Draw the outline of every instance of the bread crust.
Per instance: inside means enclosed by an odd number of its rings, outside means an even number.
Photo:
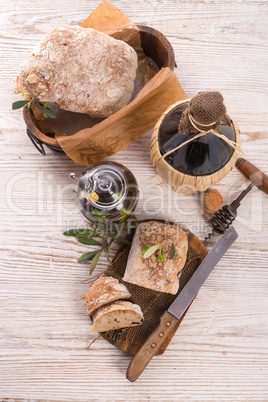
[[[94,312],[94,311],[103,306],[119,299],[127,299],[131,297],[131,295],[123,284],[120,284],[118,280],[112,277],[101,277],[96,280],[92,285],[89,292],[84,295],[85,302],[85,306],[87,310],[87,313],[90,317]]]
[[[124,42],[113,38],[92,28],[83,28],[79,26],[62,25],[49,32],[43,39],[31,55],[22,63],[19,79],[24,90],[33,97],[39,98],[41,102],[55,102],[63,109],[74,112],[86,113],[94,117],[106,117],[116,112],[129,103],[134,89],[134,83],[137,67],[137,55],[133,48]]]
[[[144,287],[166,293],[177,294],[179,287],[179,281],[178,274],[183,268],[186,261],[188,246],[188,239],[186,233],[177,225],[170,225],[155,221],[141,223],[138,227],[134,236],[123,280]],[[142,252],[145,246],[151,247],[158,244],[163,244],[164,261],[157,259],[157,253],[146,259],[142,256]],[[173,241],[176,251],[179,256],[175,256],[173,259],[169,259],[169,252]]]

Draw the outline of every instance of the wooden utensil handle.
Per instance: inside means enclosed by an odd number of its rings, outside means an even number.
[[[156,329],[150,336],[136,354],[131,361],[127,371],[126,376],[129,381],[134,382],[140,375],[144,370],[150,361],[160,348],[164,342],[178,322],[178,320],[172,315],[167,311],[161,316],[159,325]]]
[[[267,194],[268,194],[268,176],[266,175],[260,170],[255,166],[248,161],[242,158],[238,158],[237,162],[236,163],[236,167],[240,170],[242,174],[252,182],[262,191]]]

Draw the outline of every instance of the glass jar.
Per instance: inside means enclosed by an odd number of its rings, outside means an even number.
[[[171,105],[163,114],[155,126],[152,134],[150,151],[151,159],[160,179],[170,187],[172,191],[190,194],[198,191],[203,192],[215,184],[228,174],[235,165],[238,155],[238,151],[233,148],[227,141],[232,141],[239,146],[240,140],[239,129],[233,117],[226,113],[225,121],[228,121],[229,125],[224,121],[220,120],[218,133],[227,139],[220,138],[211,131],[206,132],[206,134],[197,138],[198,133],[189,131],[183,132],[179,131],[179,126],[183,113],[190,105],[190,100],[183,100]]]
[[[137,204],[139,191],[137,182],[131,171],[119,163],[107,161],[109,162],[99,162],[90,166],[81,176],[78,181],[76,199],[78,207],[81,212],[89,221],[103,224],[114,223],[121,223],[132,216],[134,210]],[[76,177],[72,173],[70,177]]]
[[[165,159],[174,169],[184,174],[192,176],[203,176],[213,174],[222,168],[228,163],[235,151],[234,149],[223,140],[219,138],[212,133],[209,133],[204,136],[195,139],[179,149],[168,155]],[[177,147],[181,144],[196,136],[196,133],[189,132],[184,134],[179,131],[178,128],[183,111],[189,106],[189,101],[176,107],[167,114],[160,125],[158,135],[160,151],[162,155]],[[235,128],[232,126],[230,127],[221,120],[219,133],[224,135],[229,139],[236,142],[237,140]]]

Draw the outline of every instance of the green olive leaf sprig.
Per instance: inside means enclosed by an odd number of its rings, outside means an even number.
[[[143,258],[145,258],[145,259],[150,257],[151,256],[160,248],[162,244],[156,244],[158,245],[154,245],[150,247],[146,246],[148,247],[147,250],[146,249],[143,255],[142,253]]]
[[[157,257],[157,260],[162,261],[164,260],[164,258],[163,245],[160,253]]]
[[[22,92],[24,91],[18,90],[18,93],[27,98],[25,99],[27,100],[17,101],[13,103],[12,104],[12,110],[16,110],[22,108],[26,106],[29,107],[32,103],[35,104],[38,109],[43,113],[45,117],[56,118],[56,116],[52,110],[47,107],[47,103],[41,104],[39,99],[37,98],[32,98],[34,99],[28,98],[30,97]]]
[[[96,209],[92,209],[91,211],[92,215],[93,215],[99,219],[97,220],[101,223],[105,222],[103,221],[108,217],[106,216],[110,214],[109,213],[107,214],[106,212],[106,215],[104,210],[102,210],[100,211]]]
[[[163,245],[162,243],[160,244],[154,245],[150,247],[147,245],[145,245],[145,246],[141,253],[142,257],[146,259],[147,258],[151,257],[155,252],[161,248],[161,250],[157,257],[157,260],[162,261],[164,261]],[[169,259],[171,260],[175,257],[179,258],[180,260],[181,256],[177,253],[176,252],[176,248],[174,245],[173,240],[172,242],[169,253]]]
[[[92,262],[90,268],[89,274],[91,275],[95,268],[99,260],[100,255],[102,250],[101,249],[97,251],[93,259],[92,258]]]
[[[121,232],[128,231],[133,228],[136,228],[138,223],[135,215],[128,224],[122,225],[114,225],[109,228],[109,230],[103,225],[99,223],[91,224],[91,228],[79,229],[71,229],[62,233],[66,236],[72,237],[76,238],[78,242],[85,245],[94,246],[98,246],[100,247],[96,250],[88,252],[80,256],[78,260],[79,263],[85,262],[91,260],[91,263],[89,273],[91,275],[98,263],[101,254],[103,251],[110,265],[111,263],[109,256],[111,246],[114,241],[128,245],[132,244],[124,237],[120,235],[123,233]],[[97,217],[102,216],[100,215],[96,215]]]
[[[112,213],[108,213],[104,210],[102,210],[92,209],[91,211],[92,215],[93,215],[97,218],[99,223],[103,223],[105,219],[109,217],[115,215]],[[119,221],[119,224],[123,223],[131,214],[132,212],[131,210],[127,210],[123,208],[120,211],[120,215],[121,217]],[[134,216],[132,219],[136,219]]]

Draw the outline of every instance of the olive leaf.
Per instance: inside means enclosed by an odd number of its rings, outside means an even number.
[[[114,240],[112,238],[108,244],[107,242],[104,248],[104,250],[106,254],[106,256],[109,256],[109,252],[110,252],[111,245]]]
[[[63,235],[68,236],[72,236],[77,237],[81,235],[81,236],[86,237],[92,237],[96,236],[94,234],[100,232],[91,231],[87,229],[70,229],[72,230],[65,231],[63,234]]]
[[[174,258],[176,251],[176,249],[173,242],[172,243],[169,253],[169,258],[170,260]]]
[[[12,103],[12,110],[16,110],[21,108],[25,106],[29,103],[29,100],[23,100],[25,101],[21,100],[23,101],[17,101]]]
[[[100,211],[96,209],[92,209],[91,212],[94,216],[98,217],[102,217],[105,216],[105,217],[107,216],[103,214],[105,214],[105,211],[102,210]]]
[[[143,255],[143,258],[148,258],[153,254],[160,248],[161,244],[157,244],[159,245],[156,245],[149,247]]]
[[[101,249],[97,251],[92,261],[90,268],[89,274],[91,275],[95,268],[98,262],[100,256],[101,250]]]
[[[162,246],[160,254],[157,256],[157,260],[162,261],[164,260],[164,251],[163,246],[162,244],[158,244],[150,247],[146,246],[145,245],[144,249],[141,254],[143,257],[144,258],[148,258],[153,254]],[[176,246],[175,248],[173,241],[169,252],[169,259],[173,259],[175,255],[176,256],[180,257],[179,254],[176,254]]]
[[[33,102],[39,110],[41,110],[45,117],[56,118],[56,116],[53,112],[53,111],[48,108],[46,103],[43,105],[40,104],[40,100],[37,98],[32,99],[34,100],[31,99],[13,102],[12,105],[12,110],[14,110],[22,108],[27,105],[30,106],[31,102]],[[24,96],[26,95],[21,91],[19,91],[17,92],[21,94]]]
[[[78,260],[79,263],[93,259],[96,254],[97,254],[98,250],[90,252],[88,252],[80,256],[80,258]]]
[[[100,213],[97,209],[92,209],[91,212],[93,215],[98,217]]]
[[[79,233],[74,236],[77,238],[85,238],[92,237],[90,238],[98,237],[100,236],[100,232],[94,231],[89,231],[89,230],[84,233]]]
[[[98,218],[99,222],[102,223],[106,218],[105,211],[100,211],[96,209],[92,209],[91,212],[94,216]]]
[[[82,237],[84,238],[79,238],[77,239],[79,243],[86,245],[101,245],[101,243],[91,238],[86,238]]]
[[[163,245],[161,249],[160,255],[157,256],[157,260],[162,261],[164,260],[164,250]]]
[[[41,110],[45,117],[56,118],[56,116],[52,110],[51,110],[47,107],[43,106],[40,104],[35,102],[36,107],[40,110]]]
[[[106,235],[119,242],[129,245],[131,244],[128,240],[122,237],[117,235],[110,232],[107,232]]]
[[[121,223],[125,221],[131,214],[132,212],[131,210],[127,210],[123,208],[122,209],[120,212],[120,214],[122,217],[119,221],[119,223]]]
[[[112,265],[112,263],[109,257],[110,248],[112,241],[113,243],[113,238],[109,243],[106,243],[106,246],[104,248],[104,252],[106,257],[109,264]]]
[[[92,251],[84,254],[79,257],[78,262],[82,262],[92,260],[90,268],[90,274],[92,273],[96,266],[98,262],[101,252],[104,252],[107,259],[110,264],[112,264],[109,257],[110,248],[113,241],[117,241],[128,245],[132,244],[128,240],[121,236],[119,230],[123,231],[131,229],[133,226],[137,226],[137,220],[134,215],[130,223],[122,225],[117,225],[113,226],[109,229],[100,223],[100,219],[105,219],[107,216],[104,215],[105,211],[94,209],[92,210],[92,214],[99,218],[99,222],[93,224],[87,222],[88,229],[72,229],[64,232],[63,234],[66,236],[71,236],[76,238],[79,243],[92,246],[102,246],[97,250]],[[93,238],[99,237],[98,241]]]

